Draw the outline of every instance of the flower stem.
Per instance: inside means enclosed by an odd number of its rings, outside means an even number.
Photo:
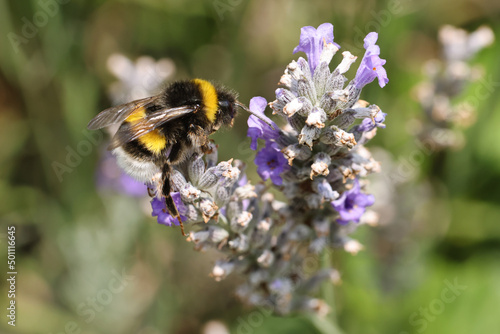
[[[327,281],[322,284],[321,289],[321,296],[323,300],[327,303],[330,308],[329,314],[324,318],[316,316],[311,320],[314,325],[320,330],[325,333],[334,334],[342,334],[343,332],[338,328],[337,321],[337,317],[335,303],[335,288],[331,281]],[[331,250],[324,250],[321,255],[321,268],[331,268]]]

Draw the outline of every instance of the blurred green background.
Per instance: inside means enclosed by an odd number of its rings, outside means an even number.
[[[424,62],[441,54],[436,32],[445,23],[472,30],[483,24],[489,25],[500,39],[500,2],[493,0],[292,1],[240,0],[191,1],[155,0],[115,1],[93,0],[0,1],[0,263],[7,264],[7,226],[16,225],[17,320],[15,329],[6,323],[7,285],[4,277],[0,284],[1,308],[0,333],[225,333],[223,325],[232,333],[332,333],[330,325],[335,320],[345,333],[498,333],[500,326],[500,179],[500,80],[499,43],[485,49],[473,59],[494,83],[494,91],[478,103],[477,122],[465,131],[466,145],[460,150],[426,155],[412,179],[406,185],[385,191],[385,204],[393,209],[379,211],[383,225],[374,228],[363,226],[353,235],[366,246],[356,257],[342,251],[335,252],[333,261],[342,274],[343,284],[335,288],[336,314],[323,319],[307,315],[276,317],[242,306],[232,295],[238,276],[216,283],[208,275],[217,254],[197,253],[180,235],[179,231],[159,225],[148,215],[148,199],[137,199],[115,192],[96,189],[96,169],[106,143],[94,145],[59,178],[54,169],[54,161],[66,165],[67,154],[89,141],[86,123],[101,110],[111,106],[108,89],[116,79],[105,66],[110,55],[118,52],[134,60],[143,55],[171,59],[176,66],[172,79],[200,77],[218,81],[238,91],[244,104],[257,94],[272,100],[275,87],[299,40],[301,26],[334,23],[335,41],[355,55],[362,56],[362,38],[370,31],[377,31],[390,82],[383,90],[375,83],[366,87],[360,97],[380,106],[388,115],[386,126],[368,146],[387,161],[382,173],[391,173],[390,164],[408,158],[418,147],[409,125],[414,119],[425,120],[419,105],[412,98],[412,88],[423,79],[422,68]],[[239,158],[249,163],[249,178],[258,181],[246,133],[246,115],[240,115],[233,129],[221,131],[214,136],[220,148],[219,159]],[[480,82],[475,82],[456,101],[472,99]],[[467,287],[452,294],[447,289],[454,284]],[[35,32],[24,26],[37,22]],[[117,275],[123,284],[116,290]],[[356,66],[347,75],[352,79]]]

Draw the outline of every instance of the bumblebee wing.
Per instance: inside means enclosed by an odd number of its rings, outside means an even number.
[[[170,108],[156,111],[136,121],[130,122],[124,122],[114,136],[110,145],[108,148],[110,150],[114,149],[138,138],[156,129],[162,125],[168,122],[190,113],[196,112],[199,108],[183,106],[182,107]]]
[[[124,104],[116,106],[106,109],[98,114],[97,116],[90,121],[87,127],[90,130],[94,130],[98,129],[117,123],[122,122],[136,110],[139,108],[144,107],[156,100],[158,96],[156,96],[146,98],[137,100]]]

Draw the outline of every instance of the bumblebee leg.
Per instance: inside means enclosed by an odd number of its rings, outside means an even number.
[[[181,158],[182,154],[181,155],[182,149],[182,144],[178,142],[174,145],[172,147],[168,156],[168,161],[173,164],[175,164],[177,160],[178,160]]]
[[[191,124],[188,131],[188,137],[193,147],[195,147],[199,148],[199,152],[201,152],[205,154],[209,151],[210,151],[209,146],[209,139],[206,130],[199,126],[194,126],[196,125]]]
[[[172,217],[177,219],[180,225],[181,231],[183,236],[187,236],[184,231],[184,227],[181,218],[174,201],[170,194],[171,190],[170,179],[171,171],[172,171],[171,167],[168,163],[164,163],[162,170],[162,193],[165,198],[166,207]]]
[[[201,146],[201,152],[204,154],[212,154],[213,152],[213,146],[209,145],[212,143],[209,141],[207,141],[207,143]]]

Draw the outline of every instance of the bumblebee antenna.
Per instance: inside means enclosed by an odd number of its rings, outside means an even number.
[[[235,101],[235,104],[239,107],[243,109],[253,115],[267,124],[274,130],[276,130],[275,126],[277,125],[269,118],[263,113],[261,114],[254,112],[247,107],[247,106],[242,103],[238,101]]]

